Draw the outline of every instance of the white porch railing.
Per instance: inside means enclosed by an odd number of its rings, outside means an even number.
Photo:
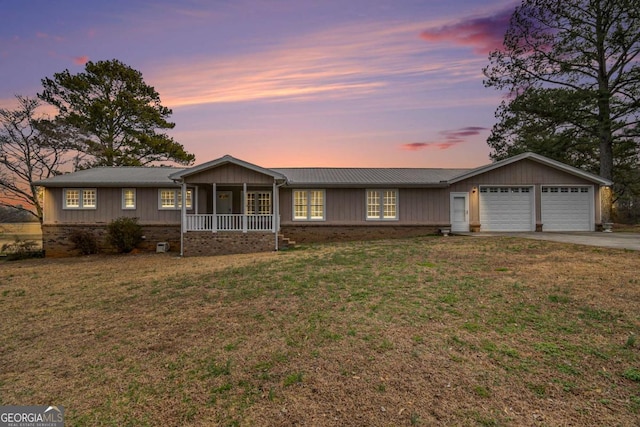
[[[232,214],[221,214],[217,215],[211,214],[190,214],[186,216],[186,231],[273,231],[274,223],[274,215],[254,215]]]

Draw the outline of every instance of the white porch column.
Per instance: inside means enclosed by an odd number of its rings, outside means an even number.
[[[273,206],[272,211],[273,215],[272,222],[272,230],[274,234],[274,247],[275,251],[278,251],[278,229],[277,220],[279,216],[279,189],[276,184],[276,182],[274,179],[273,188]]]
[[[182,200],[181,213],[181,224],[180,231],[181,229],[180,238],[180,256],[184,256],[184,235],[186,231],[186,184],[183,179],[181,187]]]
[[[242,218],[243,224],[243,233],[247,233],[247,221],[248,221],[246,209],[247,191],[247,186],[246,182],[244,183],[243,184],[243,193],[242,208],[243,214]]]
[[[197,214],[199,214],[199,206],[198,201],[199,187],[197,184],[195,187],[194,200],[192,201],[194,209],[194,213]]]
[[[212,232],[215,233],[217,232],[217,187],[215,182],[212,184],[213,188],[213,207],[212,211],[213,213]]]
[[[186,184],[183,180],[181,187],[181,201],[182,199],[181,208],[181,219],[183,232],[187,232],[186,208]]]

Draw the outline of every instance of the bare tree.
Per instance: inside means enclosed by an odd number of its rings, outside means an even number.
[[[21,211],[30,213],[42,223],[43,212],[41,199],[35,182],[58,174],[62,165],[73,160],[69,150],[71,139],[64,128],[59,126],[54,122],[38,118],[36,111],[40,105],[40,100],[20,96],[16,96],[19,106],[14,110],[0,109],[0,206],[10,207]]]

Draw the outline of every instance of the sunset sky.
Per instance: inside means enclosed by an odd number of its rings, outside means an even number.
[[[152,1],[124,0],[94,1],[0,0],[0,108],[14,107],[14,95],[35,96],[41,89],[41,79],[67,69],[74,73],[83,72],[86,61],[117,59],[142,72],[145,82],[158,90],[163,104],[173,109],[171,119],[177,126],[169,133],[202,163],[227,154],[267,167],[314,166],[392,167],[473,167],[489,163],[486,139],[495,120],[494,112],[504,94],[483,87],[482,69],[488,64],[488,52],[500,46],[509,18],[517,3],[497,0],[227,0]]]

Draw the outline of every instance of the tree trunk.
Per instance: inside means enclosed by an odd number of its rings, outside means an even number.
[[[598,60],[598,91],[597,98],[599,138],[600,170],[600,176],[609,180],[613,180],[613,137],[611,119],[611,106],[610,104],[612,95],[610,90],[606,56],[605,39],[606,34],[603,10],[597,6],[596,28],[595,26]],[[605,192],[607,196],[602,198],[602,222],[605,223],[611,222],[613,207],[613,198],[610,190]]]

